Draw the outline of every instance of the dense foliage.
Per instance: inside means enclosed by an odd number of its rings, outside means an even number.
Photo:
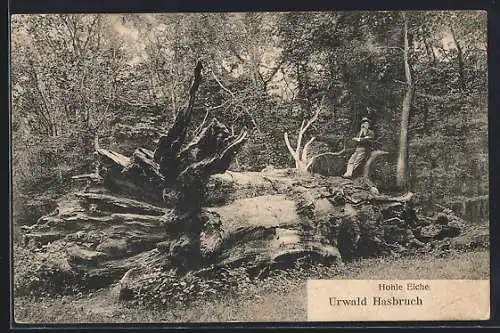
[[[185,106],[191,72],[196,60],[203,60],[205,70],[197,104],[197,125],[215,116],[237,133],[246,126],[251,132],[250,139],[234,162],[233,170],[260,170],[267,166],[293,167],[293,160],[285,146],[283,132],[296,133],[303,119],[309,119],[321,104],[324,109],[307,134],[329,138],[313,147],[318,152],[339,150],[343,138],[349,138],[357,131],[361,117],[368,115],[373,119],[379,147],[391,153],[387,161],[379,166],[376,178],[382,189],[390,190],[394,183],[403,96],[406,88],[403,58],[403,18],[400,12],[297,12],[293,13],[254,13],[107,15],[19,15],[12,18],[12,130],[15,221],[32,224],[36,218],[54,207],[51,202],[73,186],[70,176],[92,170],[94,141],[97,136],[101,145],[128,155],[138,146],[152,149],[158,136],[168,128],[179,109]],[[409,12],[408,16],[409,58],[415,89],[410,112],[409,135],[409,153],[410,189],[421,194],[424,201],[445,203],[461,198],[488,194],[486,16],[483,12]],[[317,160],[314,172],[338,175],[346,160],[325,156]]]

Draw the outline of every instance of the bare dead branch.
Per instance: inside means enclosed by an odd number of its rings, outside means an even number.
[[[205,104],[205,108],[206,106],[208,111],[212,111],[226,106],[227,104],[231,104],[229,103],[232,101],[228,100],[226,101],[221,104],[216,106],[208,107],[209,106]]]
[[[309,168],[314,162],[317,157],[325,155],[341,155],[345,150],[345,140],[342,151],[335,153],[330,152],[321,154],[315,156],[310,159],[308,157],[309,148],[316,139],[315,137],[310,138],[302,148],[302,141],[306,132],[310,127],[318,118],[323,108],[324,102],[326,98],[326,95],[324,95],[319,106],[312,117],[306,122],[304,118],[299,129],[296,147],[294,151],[288,137],[288,133],[284,133],[285,141],[287,147],[295,161],[296,167],[304,171],[308,171]]]
[[[317,120],[320,112],[321,112],[321,108],[318,108],[314,115],[313,116],[306,124],[303,129],[304,132]]]
[[[317,158],[319,157],[328,155],[333,156],[338,156],[342,155],[345,151],[345,143],[343,149],[337,152],[327,152],[316,155],[312,157],[309,161],[306,166],[306,170],[310,168],[314,163]]]
[[[245,130],[239,134],[239,135],[236,140],[233,141],[226,149],[223,153],[223,155],[229,151],[231,151],[236,146],[240,144],[246,139],[248,132]]]
[[[285,131],[284,136],[285,142],[288,149],[292,156],[295,158],[295,152],[292,147],[289,140],[288,135],[287,131],[286,133]]]
[[[309,147],[316,138],[314,137],[313,137],[304,145],[302,153],[302,160],[307,160],[308,155],[308,151]]]
[[[215,80],[219,85],[221,88],[227,92],[234,98],[236,97],[234,93],[223,85],[218,79],[212,69],[210,69],[210,71],[212,75]]]
[[[295,152],[297,157],[301,156],[300,155],[301,146],[302,142],[302,138],[305,131],[304,128],[305,120],[303,120],[300,127],[297,141],[296,152]]]

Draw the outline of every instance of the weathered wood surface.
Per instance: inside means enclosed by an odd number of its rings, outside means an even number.
[[[449,231],[460,232],[460,226],[446,222],[440,217],[434,220],[418,218],[411,207],[412,194],[395,197],[374,194],[353,181],[334,177],[327,178],[296,176],[289,170],[270,170],[258,173],[239,173],[229,172],[214,176],[225,190],[229,187],[238,194],[224,204],[204,207],[198,217],[203,221],[199,243],[203,266],[230,267],[247,266],[257,274],[265,268],[276,268],[294,265],[297,260],[332,263],[357,257],[381,255],[414,247],[423,248],[425,244],[455,236]],[[190,213],[179,214],[175,209],[160,207],[121,196],[88,192],[75,194],[62,200],[56,211],[42,218],[32,228],[25,228],[25,243],[34,248],[55,247],[62,245],[68,250],[62,254],[77,276],[82,274],[95,280],[118,281],[124,272],[150,264],[152,259],[165,267],[176,268],[176,263],[186,261],[192,251],[192,239],[185,234],[186,222]]]
[[[67,195],[59,201],[57,210],[39,219],[35,225],[24,228],[24,242],[34,252],[55,251],[72,280],[89,287],[101,287],[119,281],[128,286],[145,278],[141,273],[153,269],[178,275],[202,269],[244,266],[258,275],[264,269],[292,266],[299,260],[334,263],[359,257],[383,255],[417,248],[425,250],[427,244],[457,236],[461,228],[458,220],[447,215],[434,218],[418,217],[413,208],[413,195],[389,196],[376,193],[363,178],[353,180],[300,173],[295,170],[266,169],[261,172],[234,173],[226,171],[232,159],[248,138],[246,130],[235,136],[215,118],[192,138],[187,138],[187,128],[191,121],[196,90],[200,82],[202,65],[198,64],[195,69],[187,107],[179,112],[167,135],[161,137],[154,151],[138,147],[131,157],[97,147],[96,154],[98,165],[95,175],[83,175],[75,180],[86,179],[89,183],[82,192]]]

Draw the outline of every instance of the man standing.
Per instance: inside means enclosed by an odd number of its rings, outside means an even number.
[[[358,136],[352,139],[357,142],[356,148],[353,154],[350,158],[347,165],[347,169],[343,176],[345,178],[352,178],[354,172],[366,159],[371,149],[372,141],[374,137],[374,132],[369,128],[370,122],[368,118],[364,117],[361,121],[361,128]]]

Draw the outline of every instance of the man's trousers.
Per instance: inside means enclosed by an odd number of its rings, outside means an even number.
[[[347,164],[347,169],[344,175],[344,177],[351,177],[353,176],[353,172],[365,161],[368,154],[368,152],[366,148],[360,147],[356,148],[355,152],[353,154],[350,158]]]

